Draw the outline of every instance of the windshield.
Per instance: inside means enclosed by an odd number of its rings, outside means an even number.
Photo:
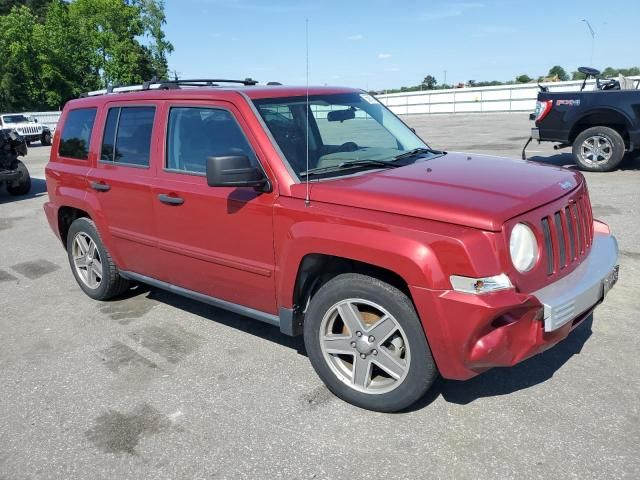
[[[395,161],[398,155],[420,149],[428,149],[427,145],[390,111],[370,95],[363,93],[309,95],[309,169],[306,164],[306,96],[254,100],[257,109],[294,172],[300,177],[309,172],[322,170],[323,177],[353,174],[353,170],[337,168],[357,162],[375,167],[374,163]],[[420,150],[412,161],[418,158],[424,152]]]
[[[27,117],[23,115],[4,115],[3,117],[2,115],[3,122],[8,124],[17,123],[27,123],[28,121]]]

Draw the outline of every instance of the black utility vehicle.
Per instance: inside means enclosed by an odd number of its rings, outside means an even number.
[[[21,156],[27,155],[27,148],[25,140],[12,130],[2,129],[0,132],[0,186],[6,183],[6,188],[9,194],[14,195],[24,195],[30,192],[31,186],[31,181],[29,173],[24,163],[17,158]]]
[[[532,140],[558,142],[553,148],[559,149],[571,146],[576,164],[583,170],[601,172],[614,170],[621,161],[626,151],[640,150],[640,80],[633,80],[621,76],[617,79],[601,79],[599,70],[581,66],[578,70],[586,76],[580,92],[549,92],[548,87],[540,86],[535,113],[530,116],[536,126],[532,128],[531,137],[522,152],[524,160],[526,148]],[[596,81],[594,90],[584,91],[588,77],[594,77]]]

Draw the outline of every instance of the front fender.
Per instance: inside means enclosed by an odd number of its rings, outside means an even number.
[[[361,262],[391,271],[400,276],[408,285],[431,289],[450,289],[449,276],[452,272],[464,275],[471,275],[481,272],[499,273],[499,255],[486,255],[487,248],[494,252],[496,236],[475,229],[386,213],[333,205],[325,206],[316,203],[313,208],[289,210],[283,216],[277,211],[275,219],[276,287],[279,307],[292,308],[296,280],[300,264],[305,256],[311,254],[323,254]],[[476,255],[471,250],[483,250],[485,255]]]

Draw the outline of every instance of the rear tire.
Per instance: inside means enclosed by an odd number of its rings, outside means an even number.
[[[323,285],[312,298],[304,320],[304,342],[312,366],[331,392],[345,401],[365,409],[383,412],[395,412],[409,407],[424,395],[438,375],[437,368],[431,354],[423,328],[410,299],[398,289],[380,280],[365,275],[349,273],[340,275]]]
[[[603,126],[596,126],[585,130],[578,135],[574,141],[572,148],[574,160],[581,170],[596,172],[607,172],[615,169],[621,162],[625,153],[625,145],[622,136],[615,130],[611,128]]]
[[[129,288],[130,282],[119,275],[118,269],[100,237],[94,223],[91,219],[82,217],[77,219],[71,224],[67,236],[67,252],[70,265],[75,278],[82,290],[90,297],[96,300],[108,300],[121,294]]]
[[[20,171],[22,175],[19,181],[13,182],[7,182],[7,190],[10,195],[17,196],[25,195],[29,193],[31,188],[31,180],[30,175],[26,166],[22,161],[18,160],[12,165],[12,169]]]

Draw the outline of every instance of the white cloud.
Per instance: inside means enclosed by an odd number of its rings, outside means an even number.
[[[360,34],[355,34],[348,37],[348,40],[355,41],[359,41],[364,39],[364,35]]]
[[[209,33],[208,36],[212,38],[218,38],[222,37],[222,33],[216,32],[212,33]]]
[[[379,53],[377,57],[380,59],[388,59],[392,57],[392,54],[390,53]]]
[[[474,2],[468,2],[464,3],[451,3],[429,11],[426,11],[419,15],[419,18],[425,20],[436,20],[460,16],[466,13],[466,11],[471,9],[482,8],[486,5],[482,3]]]

